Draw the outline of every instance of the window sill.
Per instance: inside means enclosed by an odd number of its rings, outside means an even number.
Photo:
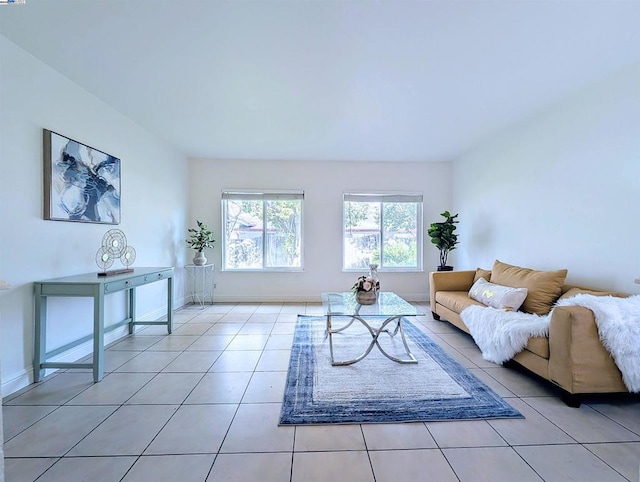
[[[290,269],[273,269],[222,269],[221,272],[230,273],[253,273],[251,274],[260,273],[300,273],[306,271],[302,268]]]

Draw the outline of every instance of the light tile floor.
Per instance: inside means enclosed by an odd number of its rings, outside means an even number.
[[[589,397],[579,409],[564,406],[555,387],[529,374],[485,362],[469,336],[446,323],[434,321],[429,314],[417,318],[417,324],[443,348],[521,412],[526,419],[421,423],[287,427],[277,426],[292,339],[297,314],[319,314],[319,304],[217,304],[205,307],[188,306],[175,313],[175,333],[168,337],[161,327],[147,327],[109,347],[106,353],[106,377],[95,385],[89,371],[70,370],[54,374],[3,400],[7,482],[30,481],[226,481],[294,482],[327,481],[476,481],[638,481],[640,461],[640,396]],[[420,305],[425,313],[430,314],[428,306]]]

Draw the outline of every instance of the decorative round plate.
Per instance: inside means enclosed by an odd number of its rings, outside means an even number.
[[[115,258],[121,257],[125,252],[127,245],[127,240],[124,232],[118,229],[112,229],[105,233],[102,243],[105,248],[109,250],[110,254]]]
[[[113,265],[114,259],[110,252],[106,247],[103,246],[98,249],[95,259],[97,266],[104,271]]]
[[[132,265],[136,258],[136,253],[135,249],[131,246],[126,246],[126,247],[123,254],[121,255],[120,259],[122,263],[125,267],[130,267],[128,266]]]

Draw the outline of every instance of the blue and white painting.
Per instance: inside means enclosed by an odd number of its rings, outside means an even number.
[[[45,219],[106,224],[120,224],[120,159],[51,131],[44,130],[45,156]]]

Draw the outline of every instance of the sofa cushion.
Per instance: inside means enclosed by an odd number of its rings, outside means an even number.
[[[462,310],[471,305],[476,305],[485,306],[482,304],[468,297],[468,291],[437,291],[435,298],[437,303],[449,309],[458,314],[462,312]]]
[[[511,311],[515,311],[519,309],[527,296],[527,288],[516,288],[500,285],[486,281],[484,278],[479,278],[472,287],[469,292],[469,297],[484,304],[497,309],[505,309]]]
[[[525,349],[545,359],[549,359],[550,354],[549,349],[549,339],[546,337],[533,337],[528,340]]]
[[[487,281],[491,282],[491,270],[486,270],[481,268],[477,268],[475,273],[474,280],[474,284],[478,279],[483,278]]]
[[[559,300],[573,297],[579,294],[588,294],[596,296],[607,296],[624,297],[624,294],[612,291],[605,291],[583,288],[573,287],[568,290],[560,296]]]
[[[551,271],[540,271],[507,264],[496,260],[493,266],[491,278],[492,282],[502,285],[520,288],[527,288],[528,292],[527,296],[521,308],[522,311],[542,315],[546,315],[550,310],[552,306],[561,295],[563,286],[567,273],[566,269]]]

